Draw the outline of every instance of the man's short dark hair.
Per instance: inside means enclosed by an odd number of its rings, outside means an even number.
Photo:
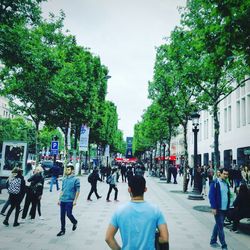
[[[229,172],[229,169],[227,168],[221,168],[219,169],[220,173],[223,173],[223,171],[228,172]]]
[[[74,169],[74,167],[72,163],[69,163],[66,168],[71,168],[72,172]]]
[[[143,196],[145,190],[146,184],[146,182],[143,176],[137,175],[133,176],[129,179],[128,185],[131,189],[131,190],[133,197],[138,196]]]

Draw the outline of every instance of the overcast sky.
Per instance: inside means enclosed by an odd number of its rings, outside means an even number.
[[[65,23],[65,29],[70,30],[70,33],[76,36],[78,44],[91,49],[92,53],[100,56],[102,63],[108,67],[110,76],[112,76],[108,81],[108,92],[107,99],[113,101],[117,107],[119,118],[119,127],[123,132],[125,136],[133,136],[133,130],[134,124],[141,120],[141,116],[143,112],[151,103],[147,98],[148,81],[152,79],[156,51],[155,48],[164,42],[163,38],[168,37],[176,25],[179,25],[180,15],[177,8],[185,5],[186,0],[70,0],[47,0],[47,3],[42,3],[42,8],[46,17],[49,11],[58,14],[61,8],[66,15]]]

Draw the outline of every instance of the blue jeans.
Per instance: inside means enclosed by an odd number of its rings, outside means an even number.
[[[221,210],[217,210],[217,214],[214,216],[215,220],[215,224],[211,238],[210,243],[211,244],[213,244],[217,242],[217,235],[219,238],[220,242],[222,246],[223,247],[227,247],[227,245],[225,241],[225,237],[223,228],[224,226],[224,221],[227,211]]]
[[[52,192],[52,189],[54,182],[56,185],[57,190],[59,190],[58,179],[56,176],[52,176],[51,178],[50,185],[50,192]]]
[[[61,231],[64,231],[65,233],[65,217],[67,213],[67,216],[72,223],[72,224],[76,224],[77,222],[77,221],[74,217],[72,213],[73,207],[73,202],[62,202],[60,203],[61,213]]]

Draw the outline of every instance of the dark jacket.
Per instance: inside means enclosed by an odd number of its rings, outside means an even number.
[[[238,209],[239,212],[243,214],[249,215],[250,217],[250,192],[248,191],[247,193],[239,194],[237,196],[234,202],[233,201],[233,206]]]
[[[53,166],[50,171],[52,176],[58,178],[58,177],[60,173],[60,169],[58,165],[56,164],[54,165]]]
[[[89,178],[91,185],[97,185],[97,181],[101,181],[102,183],[102,180],[99,176],[98,172],[95,171],[95,170],[90,174]]]
[[[43,193],[44,179],[41,173],[37,173],[33,175],[28,179],[28,182],[31,182],[30,187],[31,191],[32,189],[33,194],[37,196],[41,196]]]
[[[221,190],[219,182],[217,178],[210,184],[209,194],[209,198],[210,204],[212,209],[221,209]],[[227,182],[228,192],[228,200],[227,209],[229,209],[230,201],[230,189],[228,184]]]

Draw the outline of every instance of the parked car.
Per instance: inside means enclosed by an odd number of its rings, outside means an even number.
[[[44,170],[44,175],[47,179],[47,177],[51,177],[51,168],[52,168],[54,163],[52,162],[54,161],[49,160],[45,160],[41,162],[41,165]],[[60,168],[59,175],[63,175],[64,167],[63,162],[59,161],[56,161],[56,163],[59,167]]]

